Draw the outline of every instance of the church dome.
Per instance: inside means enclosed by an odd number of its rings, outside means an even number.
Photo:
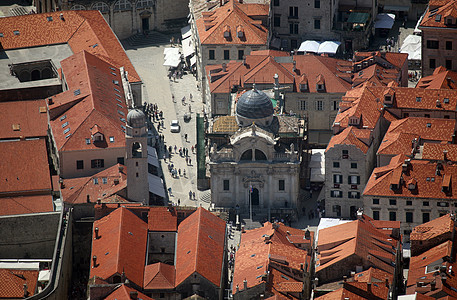
[[[146,122],[146,118],[144,114],[141,110],[137,109],[133,109],[132,111],[131,109],[127,115],[127,123],[130,127],[135,128],[137,128],[144,127]]]
[[[273,115],[274,111],[272,103],[270,98],[263,92],[258,90],[254,88],[246,92],[240,97],[237,103],[236,108],[236,112],[237,116],[242,117],[248,119],[261,119],[269,117]]]

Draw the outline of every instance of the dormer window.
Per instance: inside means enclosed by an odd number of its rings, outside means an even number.
[[[385,94],[384,100],[385,98],[385,102],[390,102],[391,104],[392,100],[392,96],[388,94],[386,96]]]
[[[95,142],[103,141],[103,134],[99,133],[95,134],[92,136],[92,140]]]
[[[318,84],[317,83],[316,88],[318,91],[323,91],[325,88],[324,84]]]
[[[304,83],[300,84],[300,91],[303,92],[304,92],[308,90],[308,85],[307,83]]]
[[[230,36],[230,26],[226,25],[224,28],[224,38],[229,38]]]
[[[359,118],[355,117],[350,117],[349,120],[349,125],[351,126],[355,126],[359,125]]]
[[[238,38],[243,38],[244,36],[244,31],[243,26],[239,25],[238,27],[237,25],[237,34]]]

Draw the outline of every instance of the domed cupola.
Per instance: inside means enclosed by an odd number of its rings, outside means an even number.
[[[145,114],[140,110],[138,109],[133,109],[132,111],[131,109],[127,115],[127,125],[133,128],[140,128],[145,126],[146,120]]]
[[[239,98],[236,107],[236,117],[238,125],[243,127],[250,126],[254,121],[256,125],[265,126],[270,126],[272,121],[274,112],[273,105],[270,99],[264,92],[257,90],[254,85],[253,89],[246,92]]]

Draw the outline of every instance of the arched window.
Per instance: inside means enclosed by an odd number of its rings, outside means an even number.
[[[47,79],[52,78],[52,73],[50,68],[44,68],[42,71],[41,75],[42,79]]]
[[[22,71],[19,76],[19,78],[20,82],[24,82],[29,81],[31,80],[30,73],[27,71]]]
[[[72,5],[71,10],[86,10],[86,9],[83,5],[77,4],[73,6]]]
[[[108,13],[109,11],[109,7],[106,3],[102,2],[98,2],[96,3],[92,6],[93,11],[94,10],[98,10],[102,13]]]
[[[242,161],[251,161],[252,159],[252,150],[250,149],[248,150],[246,150],[242,155],[240,159]]]
[[[41,75],[39,70],[33,70],[31,73],[31,79],[32,81],[39,80],[41,79]]]
[[[131,10],[132,8],[131,3],[127,0],[120,0],[116,2],[114,6],[114,11],[116,11]]]
[[[255,150],[255,160],[258,161],[267,160],[267,158],[264,152],[260,150],[256,149]]]
[[[154,0],[138,0],[136,4],[136,7],[139,8],[153,7],[154,5]]]
[[[141,158],[142,156],[142,148],[140,143],[138,142],[134,142],[132,145],[132,157],[135,158]]]

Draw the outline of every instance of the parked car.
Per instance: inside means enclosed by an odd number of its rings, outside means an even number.
[[[180,127],[179,122],[178,120],[172,120],[170,126],[170,130],[171,132],[175,132],[176,133],[180,131]]]

